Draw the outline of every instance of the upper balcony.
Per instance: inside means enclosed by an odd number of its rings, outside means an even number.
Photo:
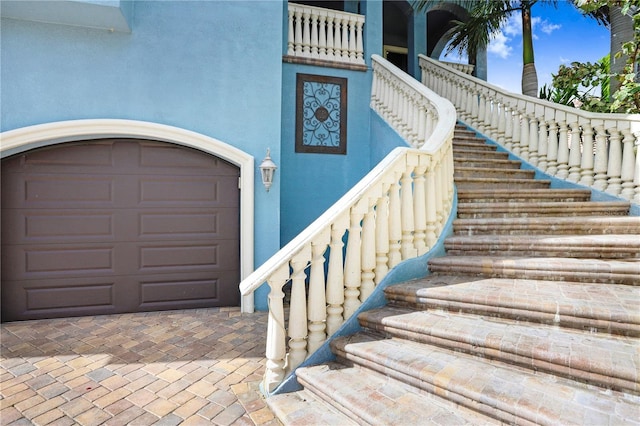
[[[364,57],[363,38],[363,28],[365,21],[364,15],[317,7],[292,3],[288,3],[288,30],[287,51],[283,58],[284,62],[299,63],[365,71],[367,68]]]

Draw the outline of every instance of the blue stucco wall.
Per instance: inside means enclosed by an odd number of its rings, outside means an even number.
[[[282,73],[283,8],[286,1],[137,1],[133,5],[130,33],[9,19],[3,19],[1,27],[1,130],[5,131],[31,125],[67,120],[93,118],[117,118],[147,121],[179,127],[219,139],[254,156],[257,166],[270,148],[273,160],[281,166],[280,148]],[[269,193],[264,190],[256,167],[255,224],[255,265],[261,264],[279,248],[280,176],[277,172],[274,185]],[[258,308],[266,306],[266,301],[256,301]]]
[[[281,155],[282,161],[281,182],[281,240],[283,245],[292,239],[345,193],[370,170],[370,138],[369,127],[370,111],[371,71],[355,71],[296,64],[283,64],[282,125],[282,138]],[[347,78],[347,154],[295,153],[296,73],[334,76]]]

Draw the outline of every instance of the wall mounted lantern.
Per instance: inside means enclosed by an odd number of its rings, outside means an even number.
[[[268,193],[273,181],[274,174],[277,168],[276,164],[272,160],[270,156],[270,149],[267,149],[267,154],[261,163],[259,167],[261,173],[262,181],[263,185]]]

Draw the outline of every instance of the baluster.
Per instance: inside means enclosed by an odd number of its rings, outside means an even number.
[[[479,94],[479,100],[477,120],[477,126],[472,126],[477,128],[481,133],[485,133],[484,119],[486,112],[486,108],[485,95],[480,89]]]
[[[497,142],[504,146],[505,142],[506,122],[505,115],[507,110],[504,100],[500,105],[500,109],[498,117],[497,132]]]
[[[505,116],[504,145],[507,149],[511,151],[513,147],[514,123],[514,115],[512,109],[510,105],[505,104]]]
[[[523,113],[522,116],[521,130],[520,143],[517,147],[517,152],[513,151],[524,160],[528,160],[529,154],[529,136],[530,132],[529,121],[529,117]]]
[[[415,231],[414,236],[414,243],[418,256],[425,254],[428,250],[426,243],[426,228],[427,224],[426,217],[425,175],[424,174],[426,170],[428,162],[429,157],[425,155],[426,156],[420,156],[420,165],[415,169],[414,184],[414,200],[413,198]]]
[[[481,112],[480,110],[481,98],[478,89],[477,91],[477,86],[474,86],[472,95],[473,99],[471,104],[472,106],[471,127],[479,129],[479,122],[478,118]]]
[[[568,128],[567,124],[564,120],[560,122],[559,136],[558,147],[558,168],[556,176],[562,179],[566,179],[568,175],[568,161],[569,157],[568,136]]]
[[[309,324],[308,325],[308,349],[309,353],[315,352],[322,344],[326,339],[326,327],[325,322],[327,318],[327,312],[325,286],[325,276],[324,267],[325,259],[324,255],[330,240],[330,229],[326,228],[311,242],[311,250],[312,254],[309,284],[308,307],[307,306]]]
[[[342,238],[345,230],[348,217],[346,216],[335,221],[331,229],[331,238],[327,282],[327,334],[330,336],[334,334],[343,323],[344,285],[343,243]]]
[[[400,251],[401,245],[400,243],[402,238],[401,215],[401,211],[398,179],[400,179],[397,172],[389,190],[389,257],[389,269],[391,269],[397,265],[402,259]]]
[[[388,204],[389,202],[388,193],[390,185],[385,183],[383,186],[383,195],[377,200],[376,209],[376,233],[375,237],[376,251],[376,257],[375,280],[376,284],[379,284],[389,271],[388,265],[389,259],[388,255],[389,251],[389,223]]]
[[[402,237],[402,245],[401,247],[402,259],[412,258],[416,256],[416,250],[413,245],[414,217],[413,205],[412,170],[407,170],[402,174],[401,187],[401,215]],[[410,167],[415,166],[412,164],[405,167]],[[407,163],[409,163],[410,156],[407,159]]]
[[[310,57],[311,55],[310,21],[310,13],[306,8],[303,12],[303,18],[302,51],[302,55],[305,57]]]
[[[581,175],[579,183],[590,187],[594,181],[593,177],[594,155],[594,137],[593,128],[590,120],[584,120],[582,124],[582,136],[583,142],[581,164]]]
[[[349,44],[348,48],[349,52],[349,56],[350,62],[355,63],[357,58],[356,57],[356,37],[355,32],[356,30],[354,21],[349,21]]]
[[[580,128],[578,122],[575,121],[570,124],[571,132],[570,148],[568,165],[569,167],[569,173],[566,180],[573,182],[578,182],[580,178],[581,172],[580,168],[582,155],[581,150]]]
[[[373,206],[372,204],[365,213],[362,225],[362,241],[361,245],[362,251],[361,256],[362,264],[362,268],[360,292],[360,301],[364,302],[374,290],[375,286],[375,275],[374,270],[376,266],[375,223],[375,218]]]
[[[537,166],[538,160],[539,133],[539,129],[538,118],[533,114],[530,120],[530,128],[528,141],[529,143],[528,147],[529,151],[529,155],[528,160],[533,165]]]
[[[436,232],[438,227],[437,223],[436,180],[432,159],[428,159],[429,163],[427,166],[425,183],[426,189],[426,203],[425,207],[426,219],[426,244],[428,248],[432,248],[437,241],[437,237]]]
[[[345,286],[344,315],[345,319],[349,318],[356,310],[360,304],[359,298],[360,292],[362,264],[361,257],[361,222],[363,217],[362,204],[362,200],[350,208],[350,224],[348,236],[345,263],[345,278],[344,276]]]
[[[348,21],[346,17],[343,17],[341,21],[342,31],[341,57],[342,61],[348,62],[349,58],[349,36]]]
[[[282,288],[289,278],[289,265],[287,263],[276,270],[267,280],[270,290],[268,297],[269,303],[269,308],[267,328],[266,353],[266,370],[263,379],[263,386],[266,391],[271,392],[282,382],[285,372],[284,368],[285,364],[286,351],[284,310],[283,303],[284,294]]]
[[[637,150],[635,156],[635,168],[633,181],[635,189],[635,194],[631,200],[639,204],[640,204],[640,150]],[[640,145],[639,140],[640,142],[640,132],[635,132],[637,133],[633,133],[634,141],[634,146],[637,147]]]
[[[548,140],[547,123],[544,118],[541,118],[539,123],[538,140],[538,166],[542,171],[546,171],[547,167]]]
[[[318,38],[319,56],[320,59],[327,59],[327,40],[326,31],[327,23],[326,21],[327,17],[325,13],[321,13],[319,16],[319,22],[318,26],[319,32]]]
[[[603,121],[594,122],[596,133],[596,145],[594,163],[594,182],[593,187],[603,192],[607,185],[607,177],[608,151],[606,130],[604,128]]]
[[[608,180],[608,185],[605,192],[610,194],[617,195],[621,192],[621,181],[622,147],[620,133],[618,129],[614,127],[609,130],[610,135],[609,158],[607,170]]]
[[[445,179],[444,174],[446,167],[442,162],[442,158],[438,158],[434,164],[435,190],[435,200],[436,204],[435,208],[436,212],[436,236],[439,236],[444,226],[445,220],[444,210],[445,202],[448,197],[444,185]]]
[[[359,19],[356,23],[356,36],[357,40],[356,47],[357,51],[356,58],[356,63],[364,63],[364,60],[363,35],[362,31],[363,27],[363,22]]]
[[[287,51],[287,55],[291,56],[294,55],[294,45],[295,41],[294,36],[294,11],[289,7],[288,14],[288,34]]]
[[[315,58],[319,58],[319,33],[318,35],[319,30],[318,25],[318,16],[314,9],[312,9],[311,18],[311,39],[310,43],[311,51],[311,57]]]
[[[302,10],[296,10],[295,13],[296,22],[295,29],[295,36],[294,40],[295,48],[295,56],[302,56],[303,50],[303,27]]]
[[[558,126],[556,120],[552,119],[549,126],[549,137],[548,141],[547,166],[546,172],[551,175],[556,175],[557,171],[557,164],[558,142]]]
[[[626,199],[632,200],[634,196],[634,181],[633,183],[634,175],[635,162],[634,147],[634,139],[633,135],[629,129],[622,129],[623,137],[623,150],[621,172],[622,186],[621,184],[622,189],[620,195]]]
[[[311,255],[311,246],[309,244],[304,246],[299,253],[293,256],[291,261],[292,273],[292,282],[288,328],[289,340],[289,353],[287,358],[286,367],[287,374],[291,372],[299,365],[303,362],[307,355],[307,332],[308,328],[307,317],[307,302],[305,286],[306,276],[305,270],[309,262]]]
[[[335,27],[335,16],[332,12],[327,15],[327,43],[326,41],[327,47],[327,59],[331,60],[335,60],[335,43],[334,39]]]
[[[499,139],[498,136],[499,111],[499,106],[497,98],[497,94],[494,93],[494,98],[493,98],[491,115],[490,120],[490,130],[491,138],[497,141]]]
[[[513,125],[512,138],[512,143],[510,148],[513,153],[517,155],[519,151],[521,136],[521,129],[522,125],[521,120],[521,114],[518,109],[514,109],[513,113],[514,112],[512,121]]]

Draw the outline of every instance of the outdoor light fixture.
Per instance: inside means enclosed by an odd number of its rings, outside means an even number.
[[[276,164],[272,160],[270,156],[270,149],[267,149],[267,154],[261,163],[259,167],[261,172],[262,181],[264,185],[268,193],[273,181],[274,174],[277,168]]]

